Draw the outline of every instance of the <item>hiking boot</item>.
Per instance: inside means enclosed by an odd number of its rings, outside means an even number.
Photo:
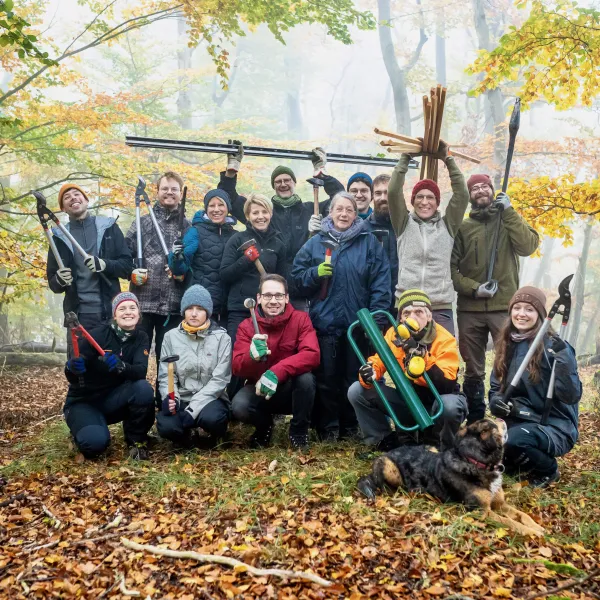
[[[254,449],[268,448],[271,444],[273,433],[274,425],[272,423],[265,427],[257,427],[254,432],[250,439],[249,446]]]
[[[361,430],[357,427],[350,427],[348,428],[340,429],[338,438],[340,441],[344,440],[354,442],[358,442],[362,440]]]
[[[289,438],[291,447],[293,451],[307,452],[309,449],[309,437],[308,433],[306,434],[290,434]]]
[[[537,477],[533,476],[528,480],[529,486],[533,488],[546,488],[551,484],[560,480],[560,473],[557,468],[556,471],[550,475]]]
[[[147,460],[149,459],[149,455],[148,448],[146,443],[135,443],[130,447],[129,452],[129,458],[136,461]]]

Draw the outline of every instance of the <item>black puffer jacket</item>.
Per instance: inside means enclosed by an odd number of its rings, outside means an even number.
[[[221,264],[221,277],[224,283],[229,286],[227,306],[228,310],[245,311],[244,302],[245,298],[255,298],[259,288],[260,275],[254,263],[247,258],[238,248],[247,241],[254,238],[260,253],[260,260],[267,273],[280,275],[286,278],[286,255],[285,246],[278,232],[270,225],[266,232],[261,233],[248,224],[246,231],[235,233],[226,244]]]
[[[222,314],[226,308],[227,288],[221,277],[221,262],[227,241],[236,233],[232,227],[237,223],[235,218],[228,216],[224,224],[220,225],[213,223],[206,215],[205,210],[200,210],[194,216],[191,227],[186,233],[183,240],[184,248],[183,255],[178,259],[171,253],[169,257],[169,265],[174,275],[185,275],[191,270],[191,276],[186,279],[189,285],[200,284],[208,290],[212,298],[214,314]]]
[[[149,343],[147,334],[142,330],[138,328],[122,343],[109,323],[90,329],[89,333],[102,349],[111,351],[125,363],[126,367],[125,371],[119,374],[115,371],[110,372],[104,362],[99,359],[99,355],[86,340],[79,343],[80,355],[85,358],[86,371],[83,376],[83,388],[79,384],[79,376],[65,368],[65,375],[70,384],[64,408],[75,402],[100,402],[113,390],[125,382],[145,379],[148,365]]]

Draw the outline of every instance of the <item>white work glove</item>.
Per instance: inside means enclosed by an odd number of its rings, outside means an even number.
[[[308,229],[309,233],[313,234],[317,233],[321,231],[322,219],[322,215],[312,215],[309,220]]]
[[[147,282],[148,278],[148,270],[140,268],[132,270],[131,279],[132,283],[137,286],[142,286]]]
[[[251,358],[255,361],[259,361],[271,353],[267,345],[267,340],[268,336],[265,334],[255,334],[252,339],[250,346],[250,354]]]
[[[73,280],[72,272],[70,268],[66,268],[57,269],[56,276],[59,284],[63,287],[70,286]]]
[[[181,254],[183,254],[184,247],[183,243],[181,239],[179,239],[175,241],[173,245],[172,250],[174,257],[179,258]]]
[[[241,141],[237,140],[228,140],[228,144],[235,145],[239,146],[235,154],[228,154],[227,169],[229,171],[235,171],[236,173],[239,171],[244,154],[243,145]]]
[[[495,202],[500,205],[502,205],[503,209],[507,209],[511,207],[511,203],[510,198],[507,194],[503,192],[499,192],[495,198]]]
[[[105,270],[106,266],[105,261],[95,256],[88,256],[84,261],[85,266],[92,272],[101,272]]]
[[[498,282],[494,280],[491,280],[480,285],[477,289],[475,295],[476,298],[487,299],[491,298],[497,293],[498,289]]]
[[[326,153],[323,148],[317,147],[312,150],[311,161],[313,165],[314,175],[315,177],[320,174],[325,172],[325,168],[327,161],[327,157]]]

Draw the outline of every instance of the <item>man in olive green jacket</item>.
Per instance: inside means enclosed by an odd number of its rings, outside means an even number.
[[[469,411],[468,424],[483,418],[485,413],[484,387],[485,369],[485,350],[490,332],[495,344],[506,318],[510,299],[519,287],[519,256],[530,256],[538,248],[539,236],[512,207],[508,195],[499,192],[494,202],[494,192],[491,180],[488,175],[478,174],[470,177],[467,183],[472,209],[468,218],[464,220],[455,239],[451,260],[452,278],[457,295],[457,319],[459,335],[459,349],[466,366],[463,391],[467,397]],[[493,245],[494,233],[498,219],[501,219],[494,271],[489,281],[487,272]]]

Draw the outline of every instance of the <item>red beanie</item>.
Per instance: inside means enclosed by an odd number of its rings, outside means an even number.
[[[437,184],[433,180],[427,179],[423,179],[418,182],[414,187],[412,191],[411,200],[411,204],[414,205],[414,200],[417,193],[422,190],[428,190],[432,192],[435,196],[438,208],[440,203],[440,190]]]
[[[471,189],[474,185],[481,184],[486,184],[490,186],[494,193],[494,187],[491,179],[489,175],[485,174],[474,174],[468,179],[467,184],[468,190],[470,194]]]

